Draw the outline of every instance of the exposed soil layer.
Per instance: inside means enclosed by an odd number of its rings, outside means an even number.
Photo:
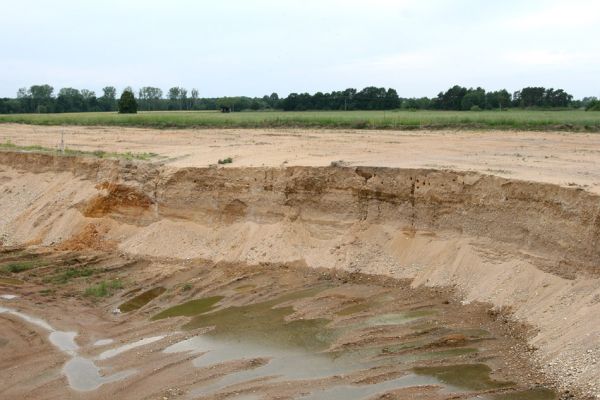
[[[494,315],[510,314],[511,318],[532,328],[527,337],[530,359],[562,388],[578,388],[585,396],[599,394],[600,324],[600,246],[600,200],[595,193],[556,185],[509,179],[471,172],[367,167],[188,168],[151,164],[22,153],[0,152],[0,206],[5,211],[0,220],[0,240],[7,246],[24,245],[83,251],[112,250],[127,257],[180,259],[179,263],[199,259],[230,265],[289,265],[382,276],[409,281],[415,291],[422,287],[452,287],[463,303],[484,302],[492,305]],[[434,339],[427,346],[444,346],[463,343],[463,336],[453,336]],[[164,276],[174,273],[177,262],[147,271]],[[108,286],[100,289],[112,292],[117,289]]]

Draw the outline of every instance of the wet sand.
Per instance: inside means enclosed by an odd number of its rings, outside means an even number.
[[[11,398],[35,399],[172,398],[231,399],[301,398],[305,399],[420,398],[424,399],[487,398],[524,391],[538,399],[553,399],[553,394],[542,386],[544,379],[528,364],[527,328],[510,323],[502,314],[490,313],[487,304],[462,304],[446,289],[411,289],[406,281],[366,275],[282,265],[247,266],[240,264],[214,264],[199,260],[180,262],[156,259],[127,259],[103,253],[87,254],[54,251],[39,255],[40,266],[17,274],[25,283],[19,286],[2,285],[0,291],[20,297],[0,300],[0,346],[0,393]],[[104,297],[85,296],[88,287],[118,279],[124,284]],[[5,251],[0,257],[0,265],[32,257],[25,252]],[[89,276],[72,276],[65,281],[65,272],[83,268],[93,271]],[[133,298],[139,306],[126,313],[114,311]],[[141,297],[148,289],[165,288]]]

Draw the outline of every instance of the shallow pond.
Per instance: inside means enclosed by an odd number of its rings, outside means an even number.
[[[125,302],[119,306],[119,310],[123,313],[127,313],[138,309],[144,306],[157,297],[164,293],[167,290],[163,287],[157,287],[146,291]]]
[[[165,310],[152,317],[151,320],[157,320],[171,317],[184,316],[193,316],[213,310],[218,302],[224,298],[223,296],[214,296],[206,298],[192,300]]]
[[[219,394],[224,395],[236,393],[241,389],[247,390],[255,383],[277,385],[285,382],[319,380],[364,373],[370,369],[408,363],[405,374],[374,384],[361,384],[345,381],[337,382],[324,388],[313,388],[311,394],[307,394],[301,399],[363,399],[380,392],[419,385],[436,385],[455,392],[465,392],[509,387],[513,383],[496,381],[490,378],[490,368],[484,364],[462,364],[437,367],[409,368],[410,363],[418,360],[447,359],[477,353],[477,348],[458,348],[416,352],[409,355],[388,355],[380,358],[382,346],[338,350],[333,352],[327,350],[342,336],[350,331],[376,327],[384,328],[403,325],[422,318],[427,318],[437,315],[435,310],[427,309],[385,314],[361,319],[353,325],[336,325],[326,318],[304,319],[289,319],[294,312],[293,301],[315,296],[320,290],[298,292],[272,300],[248,305],[219,308],[215,306],[222,298],[213,297],[198,299],[170,309],[170,314],[182,315],[183,310],[195,305],[194,317],[183,328],[188,329],[212,328],[205,333],[174,344],[163,350],[168,354],[183,352],[199,354],[192,364],[199,368],[212,368],[217,365],[238,360],[262,359],[267,363],[248,370],[228,374],[207,385],[192,390],[191,396]],[[362,306],[353,309],[358,313],[366,311]],[[397,345],[409,348],[407,343]],[[353,315],[347,309],[344,314]]]

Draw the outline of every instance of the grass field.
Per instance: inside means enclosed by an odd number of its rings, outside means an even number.
[[[282,127],[326,128],[384,129],[441,129],[445,128],[472,129],[482,128],[501,129],[585,131],[600,132],[600,112],[588,112],[576,110],[556,111],[536,111],[522,110],[494,111],[417,111],[394,110],[390,111],[345,111],[295,112],[269,111],[230,113],[226,114],[210,111],[182,112],[143,112],[131,115],[122,115],[115,113],[22,114],[0,115],[0,123],[18,123],[42,125],[97,125],[130,126],[165,128],[184,128],[188,127],[207,128],[259,128]]]

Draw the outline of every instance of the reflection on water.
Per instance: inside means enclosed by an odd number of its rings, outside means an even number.
[[[123,313],[131,312],[140,308],[144,306],[151,301],[165,292],[167,290],[163,287],[157,287],[149,290],[131,299],[124,303],[119,306],[119,310]]]
[[[66,376],[71,388],[78,391],[91,391],[97,389],[104,384],[120,380],[132,375],[135,371],[124,371],[108,376],[102,376],[100,367],[99,369],[92,360],[82,357],[76,356],[67,361],[63,368],[63,371]]]
[[[423,386],[439,383],[434,379],[411,374],[398,378],[373,384],[357,385],[344,385],[336,386],[322,390],[318,390],[306,396],[301,397],[302,400],[319,400],[323,399],[340,400],[353,400],[366,399],[377,394],[400,388],[416,386]]]
[[[236,385],[260,378],[261,385],[267,382],[275,383],[293,380],[307,380],[346,375],[373,367],[387,365],[401,360],[402,356],[374,357],[381,352],[381,347],[364,348],[331,352],[327,351],[341,334],[350,329],[360,329],[366,327],[400,325],[435,314],[434,310],[421,310],[375,316],[348,327],[335,327],[328,319],[309,319],[287,320],[294,310],[289,301],[315,295],[315,291],[294,293],[274,300],[249,305],[210,310],[196,316],[184,327],[188,329],[211,328],[208,332],[172,345],[165,349],[165,353],[190,352],[200,354],[192,363],[197,367],[208,367],[225,362],[243,359],[268,359],[267,363],[251,369],[229,374],[213,383],[192,391],[191,396],[204,396],[226,390],[233,391]],[[375,384],[349,384],[345,383],[318,391],[303,398],[310,399],[360,399],[383,391],[410,386],[435,384],[451,387],[455,390],[501,387],[508,384],[491,380],[488,367],[484,365],[461,365],[428,369],[415,369],[414,373]],[[434,352],[424,352],[409,356],[403,359],[448,358],[476,352],[476,349],[458,348]],[[362,307],[355,307],[355,311],[362,312]]]
[[[551,390],[543,388],[537,388],[528,390],[502,394],[486,397],[486,399],[495,400],[555,400],[557,397],[555,392]]]
[[[207,312],[212,310],[217,303],[225,297],[222,296],[211,297],[193,300],[187,302],[167,309],[152,317],[152,320],[157,320],[171,317],[184,316],[193,316]]]
[[[67,354],[71,357],[65,364],[62,370],[66,377],[71,388],[80,391],[89,391],[94,390],[107,383],[123,379],[136,371],[124,371],[108,376],[103,376],[101,368],[97,367],[92,360],[79,356],[79,347],[75,341],[77,334],[76,332],[68,332],[58,331],[44,320],[9,308],[0,307],[0,313],[5,313],[17,316],[25,321],[49,332],[49,341],[61,351]],[[112,351],[107,351],[102,359],[106,359],[130,349],[126,345]],[[132,348],[141,346],[142,344],[134,345],[140,342],[135,342]]]
[[[490,376],[491,371],[490,367],[484,364],[466,364],[462,365],[456,365],[429,367],[419,367],[412,369],[417,375],[431,376],[436,378],[442,383],[463,389],[472,390],[486,390],[507,387],[513,385],[513,383],[493,380]]]

